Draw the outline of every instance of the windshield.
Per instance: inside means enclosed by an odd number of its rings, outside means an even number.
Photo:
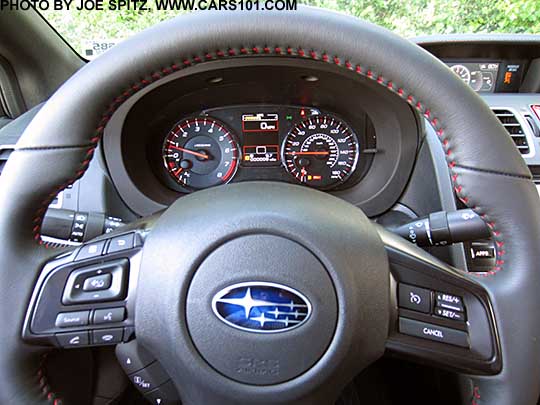
[[[540,8],[537,0],[390,0],[212,0],[57,0],[53,3],[61,6],[39,10],[42,14],[72,46],[77,51],[85,58],[91,59],[113,46],[120,41],[152,25],[190,10],[209,9],[226,6],[230,9],[233,4],[236,9],[260,9],[264,8],[285,9],[295,9],[300,3],[334,10],[370,21],[407,37],[434,34],[465,33],[540,33]]]

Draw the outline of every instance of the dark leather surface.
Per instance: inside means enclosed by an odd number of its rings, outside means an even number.
[[[495,275],[484,277],[476,277],[491,293],[496,319],[501,341],[503,369],[496,377],[472,378],[472,386],[476,388],[475,404],[536,404],[540,379],[538,374],[540,346],[540,319],[537,315],[537,311],[540,306],[540,295],[537,290],[540,285],[540,273],[537,266],[540,261],[539,243],[540,235],[540,213],[535,186],[530,181],[515,177],[498,175],[457,168],[458,181],[469,198],[469,205],[477,207],[477,211],[488,214],[486,220],[495,222],[495,229],[501,232],[499,238],[505,245],[500,249],[506,252],[500,259],[505,261]]]
[[[540,379],[540,324],[536,312],[540,305],[538,261],[540,241],[539,201],[528,170],[505,131],[480,98],[431,55],[409,42],[373,25],[340,15],[304,8],[296,12],[232,13],[198,13],[162,24],[127,41],[83,68],[58,91],[38,114],[26,131],[0,178],[0,255],[2,259],[0,285],[9,286],[1,293],[0,372],[0,403],[38,403],[27,400],[34,389],[30,375],[33,362],[27,361],[27,351],[19,339],[21,322],[31,286],[39,265],[49,254],[34,246],[32,215],[52,191],[70,177],[79,177],[86,167],[87,149],[92,147],[112,110],[138,89],[177,69],[203,61],[228,57],[230,49],[242,58],[244,46],[247,55],[263,57],[266,46],[272,56],[277,46],[284,55],[290,46],[292,56],[311,58],[310,51],[315,50],[314,59],[325,61],[325,52],[329,62],[354,70],[358,64],[362,73],[384,85],[428,115],[440,133],[456,183],[456,191],[468,205],[486,214],[489,221],[493,221],[497,239],[505,253],[496,273],[481,280],[491,292],[503,346],[503,373],[493,378],[473,378],[474,399],[470,392],[465,399],[480,404],[534,404],[537,398]]]
[[[21,338],[22,324],[33,287],[43,263],[53,255],[60,254],[61,250],[46,248],[37,244],[33,237],[34,219],[38,208],[55,183],[60,184],[74,172],[69,169],[79,162],[81,150],[59,150],[19,151],[12,154],[0,179],[0,259],[0,323],[0,404],[28,404],[51,403],[46,401],[51,389],[48,385],[42,362],[44,350],[24,344]]]

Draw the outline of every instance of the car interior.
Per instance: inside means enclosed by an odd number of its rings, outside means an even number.
[[[358,18],[318,8],[301,6],[295,11],[206,11],[185,14],[143,30],[88,62],[36,10],[0,11],[0,352],[0,404],[102,405],[109,404],[340,404],[534,405],[540,403],[540,270],[540,36],[531,34],[448,34],[406,38]]]

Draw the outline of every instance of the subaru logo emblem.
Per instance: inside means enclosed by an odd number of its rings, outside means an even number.
[[[275,333],[296,328],[305,323],[311,314],[312,306],[305,296],[292,288],[279,284],[264,282],[246,282],[233,285],[219,291],[212,300],[212,308],[217,317],[228,325],[241,330],[259,333]]]

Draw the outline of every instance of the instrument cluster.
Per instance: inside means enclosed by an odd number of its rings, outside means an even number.
[[[376,139],[365,119],[353,126],[335,114],[312,107],[299,106],[245,105],[205,110],[178,121],[164,137],[161,152],[162,164],[161,177],[169,188],[185,193],[235,181],[260,180],[286,181],[324,190],[332,190],[354,184],[354,179],[362,176],[358,167],[365,167],[369,160],[370,151],[376,151]]]

